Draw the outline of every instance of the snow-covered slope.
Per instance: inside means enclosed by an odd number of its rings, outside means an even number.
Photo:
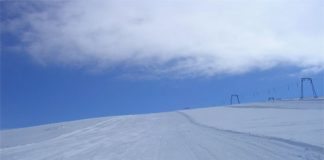
[[[313,159],[324,159],[324,101],[320,100],[298,101],[281,101],[238,105],[234,106],[214,107],[202,109],[185,110],[174,112],[140,115],[121,116],[92,119],[47,125],[28,128],[1,131],[1,147],[0,152],[1,160],[39,160],[43,159],[56,160],[66,159],[73,160],[129,160],[155,160],[198,160],[218,159],[245,160],[280,159],[284,160]]]
[[[245,104],[236,106],[226,107],[210,108],[195,110],[189,110],[184,112],[193,118],[196,122],[221,129],[242,132],[257,135],[276,137],[298,142],[302,142],[323,147],[324,147],[324,101],[277,101],[274,103],[263,103]]]

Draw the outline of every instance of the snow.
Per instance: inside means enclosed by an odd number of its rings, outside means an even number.
[[[210,108],[184,111],[190,116],[199,123],[225,130],[229,130],[247,133],[266,136],[276,137],[294,141],[302,142],[323,147],[324,147],[324,101],[275,101],[275,102],[247,104],[227,107]]]
[[[58,123],[38,126],[11,130],[7,130],[0,132],[1,137],[0,138],[0,147],[3,148],[32,143],[35,143],[50,139],[79,129],[93,125],[102,121],[108,118],[94,118],[92,119],[88,119],[75,121]]]
[[[129,159],[136,160],[194,160],[198,159],[247,160],[280,159],[284,160],[313,159],[324,159],[324,101],[318,100],[296,101],[280,101],[217,107],[151,114],[107,117],[54,124],[25,128],[1,131],[1,147],[0,152],[1,160],[39,160],[43,159],[56,160],[66,159],[73,160],[102,160],[106,159],[117,160],[125,160]]]

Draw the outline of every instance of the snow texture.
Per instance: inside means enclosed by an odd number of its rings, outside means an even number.
[[[64,159],[75,160],[128,160],[213,160],[217,159],[226,160],[263,160],[267,159],[272,160],[278,159],[287,160],[312,159],[324,159],[324,102],[322,98],[318,100],[298,101],[280,101],[217,107],[151,114],[108,117],[45,125],[41,126],[1,131],[1,139],[0,160],[60,160]]]

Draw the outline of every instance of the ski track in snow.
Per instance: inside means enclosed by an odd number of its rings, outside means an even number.
[[[73,160],[102,160],[106,159],[115,160],[124,160],[128,159],[137,160],[236,160],[246,160],[297,160],[301,159],[312,160],[320,160],[324,159],[324,149],[318,146],[272,137],[267,137],[259,136],[228,130],[223,130],[198,123],[191,117],[185,113],[180,112],[173,112],[132,116],[125,116],[110,118],[89,126],[46,140],[40,142],[4,148],[0,149],[1,160],[62,160],[66,159]]]

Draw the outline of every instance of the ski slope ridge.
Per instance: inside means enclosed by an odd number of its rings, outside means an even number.
[[[153,114],[108,117],[70,122],[18,129],[1,131],[1,160],[39,160],[43,159],[56,160],[66,159],[73,160],[101,160],[105,159],[124,160],[132,159],[145,160],[211,160],[219,159],[224,160],[268,160],[280,159],[284,160],[315,159],[313,160],[324,159],[324,148],[322,144],[324,140],[323,101],[292,101],[283,102],[248,104],[233,106],[205,108]]]
[[[311,149],[316,150],[324,153],[324,148],[318,146],[305,143],[301,142],[293,141],[281,138],[276,137],[264,136],[256,135],[248,133],[250,134],[247,134],[247,133],[230,130],[226,130],[213,127],[205,125],[198,123],[189,116],[186,114],[182,112],[178,112],[178,113],[183,115],[184,116],[192,123],[198,126],[204,127],[216,130],[220,132],[225,132],[234,134],[238,134],[255,137],[268,139],[271,140],[279,141],[285,143],[291,144],[292,145],[301,146],[309,148],[313,148]]]

